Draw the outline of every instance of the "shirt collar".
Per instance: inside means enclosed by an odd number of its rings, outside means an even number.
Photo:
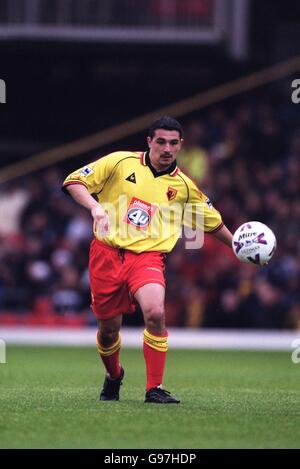
[[[164,175],[168,174],[172,176],[175,176],[178,172],[179,170],[177,166],[176,160],[174,160],[170,166],[166,169],[162,171],[157,171],[153,166],[151,163],[150,157],[149,155],[149,151],[145,152],[141,155],[141,162],[144,166],[148,166],[150,169],[152,173],[155,178]]]

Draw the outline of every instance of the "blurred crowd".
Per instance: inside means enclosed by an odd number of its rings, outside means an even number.
[[[300,241],[300,124],[291,105],[274,105],[271,100],[241,98],[229,105],[214,107],[191,119],[183,122],[185,129],[185,146],[178,159],[179,167],[191,175],[221,213],[227,226],[233,231],[245,221],[256,220],[269,225],[276,235],[278,243],[277,251],[268,266],[263,268],[238,262],[231,251],[209,235],[205,235],[204,247],[198,250],[186,250],[184,240],[180,239],[172,253],[168,255],[166,272],[167,286],[166,306],[168,326],[243,328],[300,328]],[[80,207],[61,191],[61,184],[67,173],[63,169],[51,168],[5,185],[0,192],[0,323],[29,319],[33,323],[65,323],[94,324],[95,320],[90,309],[89,277],[87,268],[89,243],[92,238],[92,224],[89,212]],[[142,323],[141,312],[125,317],[125,323],[133,325]]]

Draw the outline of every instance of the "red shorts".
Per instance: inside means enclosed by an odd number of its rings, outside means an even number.
[[[164,263],[165,255],[159,252],[146,252],[138,254],[131,251],[114,248],[98,240],[95,239],[91,242],[89,263],[90,283],[92,300],[91,307],[97,319],[108,319],[124,313],[135,311],[135,306],[134,295],[139,288],[148,283],[157,283],[165,287],[164,271],[165,267]]]

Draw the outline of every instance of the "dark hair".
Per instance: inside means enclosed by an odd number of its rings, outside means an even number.
[[[155,131],[156,129],[175,130],[179,132],[180,138],[181,139],[183,135],[183,130],[181,124],[175,119],[171,117],[167,116],[164,116],[152,123],[151,127],[150,125],[148,136],[149,135],[151,139],[154,137]]]

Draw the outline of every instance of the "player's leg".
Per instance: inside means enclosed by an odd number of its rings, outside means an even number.
[[[111,248],[96,240],[91,242],[89,267],[91,294],[92,301],[91,306],[98,322],[97,341],[98,350],[106,370],[106,376],[103,388],[100,397],[101,400],[119,400],[119,389],[124,373],[119,361],[121,339],[119,333],[122,320],[122,314],[133,309],[128,293],[128,289],[125,284],[122,277],[121,260],[117,250]]]
[[[120,364],[120,352],[121,342],[120,329],[122,321],[122,315],[117,315],[119,316],[104,320],[98,320],[97,343],[98,351],[106,370],[106,375],[103,387],[100,396],[100,400],[119,400],[119,390],[124,375],[124,371]]]
[[[98,320],[97,343],[98,350],[101,358],[105,367],[106,371],[110,378],[114,379],[120,377],[121,366],[119,361],[121,341],[120,330],[121,325],[122,321],[122,314],[117,316],[109,319],[103,320]]]
[[[147,380],[146,391],[162,384],[164,370],[165,366],[166,354],[168,347],[168,335],[165,326],[164,304],[165,290],[163,286],[158,284],[146,284],[139,289],[135,294],[135,297],[141,307],[144,317],[145,324],[144,339],[144,355],[146,364]]]
[[[166,354],[168,349],[168,334],[165,325],[165,311],[164,307],[165,293],[165,289],[161,284],[149,283],[139,288],[135,293],[135,298],[138,302],[143,312],[145,324],[144,337],[144,354],[146,366],[147,383],[146,386],[146,398],[145,402],[164,403],[179,403],[179,401],[172,396],[166,391],[162,389],[162,384],[166,358]]]

